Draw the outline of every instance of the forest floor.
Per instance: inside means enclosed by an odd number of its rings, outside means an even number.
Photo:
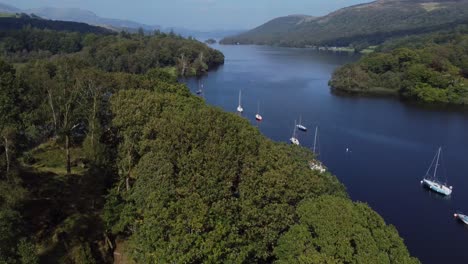
[[[56,143],[48,142],[31,151],[28,165],[23,164],[21,175],[24,185],[29,191],[29,196],[25,204],[24,213],[24,220],[32,237],[36,244],[41,263],[95,263],[87,261],[93,259],[99,259],[107,263],[112,261],[109,257],[109,251],[104,238],[104,227],[100,216],[106,190],[102,178],[98,175],[94,175],[85,166],[82,161],[82,152],[80,148],[73,148],[72,153],[72,174],[66,174],[65,165],[65,152]]]

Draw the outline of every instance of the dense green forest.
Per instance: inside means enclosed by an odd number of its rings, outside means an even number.
[[[144,73],[153,68],[172,67],[180,76],[190,76],[201,75],[214,68],[224,63],[224,56],[220,53],[193,39],[185,39],[172,33],[166,34],[158,31],[148,37],[142,33],[136,34],[123,33],[110,35],[100,35],[92,33],[82,34],[78,32],[43,30],[31,27],[27,27],[20,30],[10,31],[0,31],[0,53],[12,63],[21,63],[36,59],[44,59],[51,58],[55,55],[68,54],[68,57],[73,57],[81,63],[87,66],[94,66],[104,71],[136,73]]]
[[[294,47],[310,47],[314,46],[331,47],[349,47],[357,50],[361,50],[373,45],[378,45],[391,38],[402,37],[410,35],[421,34],[437,31],[451,29],[460,24],[466,24],[468,20],[468,0],[379,0],[371,2],[343,8],[321,17],[316,17],[301,15],[294,15],[276,18],[252,30],[220,40],[222,44],[252,44]]]
[[[223,55],[201,43],[170,34],[156,33],[150,37],[139,34],[99,35],[88,33],[62,32],[29,28],[16,31],[1,32],[0,91],[0,263],[112,263],[115,258],[136,263],[411,263],[418,263],[417,259],[411,257],[396,230],[385,224],[382,218],[365,204],[351,202],[344,188],[332,174],[311,171],[307,162],[314,158],[310,150],[269,141],[246,120],[208,105],[200,98],[192,95],[186,86],[177,82],[178,76],[202,74],[223,62]]]
[[[397,95],[404,99],[425,103],[436,104],[468,105],[468,27],[460,27],[453,31],[437,33],[414,37],[392,40],[378,48],[378,52],[365,56],[356,63],[346,65],[335,72],[330,82],[332,89],[339,92],[375,95]]]

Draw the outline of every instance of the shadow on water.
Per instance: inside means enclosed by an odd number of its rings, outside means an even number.
[[[421,183],[421,188],[426,196],[436,200],[449,202],[451,199],[452,198],[451,195],[448,195],[448,196],[440,194],[430,190],[427,186],[422,186],[422,184]]]
[[[330,93],[335,96],[354,99],[365,98],[387,100],[396,100],[404,104],[408,108],[412,109],[416,111],[423,111],[442,112],[458,114],[468,114],[468,105],[457,105],[441,104],[437,104],[414,101],[407,99],[403,98],[399,95],[390,93],[378,94],[374,94],[354,92],[347,92],[331,88],[330,86]]]

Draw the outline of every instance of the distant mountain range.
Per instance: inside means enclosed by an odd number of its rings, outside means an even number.
[[[78,8],[64,8],[46,7],[24,10],[8,5],[0,3],[0,13],[19,13],[34,14],[42,18],[54,20],[80,22],[92,25],[104,27],[112,30],[119,31],[123,30],[132,32],[136,31],[140,28],[144,29],[147,32],[151,32],[155,30],[159,30],[167,32],[172,31],[185,37],[192,36],[198,38],[222,38],[230,35],[234,35],[243,32],[242,30],[222,30],[206,31],[208,32],[172,27],[164,28],[158,25],[149,25],[129,20],[116,19],[110,18],[103,18],[91,11]]]
[[[128,29],[135,29],[142,28],[145,30],[150,31],[162,28],[157,25],[148,25],[128,20],[115,19],[107,18],[103,18],[98,16],[94,13],[90,11],[77,8],[62,8],[44,7],[40,8],[24,10],[23,12],[30,14],[34,14],[47,19],[55,20],[68,21],[81,22],[89,24],[94,25],[105,27],[117,30]]]
[[[341,9],[322,17],[314,17],[303,15],[295,15],[277,18],[247,32],[223,39],[221,44],[249,44],[272,45],[301,47],[312,46],[367,46],[380,43],[390,38],[453,28],[455,25],[468,23],[468,0],[379,0],[370,3],[357,5]]]
[[[45,19],[35,16],[22,13],[18,15],[13,14],[6,16],[0,16],[0,30],[2,33],[2,37],[4,37],[4,33],[10,31],[15,31],[23,29],[26,27],[30,27],[40,29],[46,29],[59,31],[78,32],[83,33],[106,34],[115,34],[115,31],[101,27],[97,26],[90,25],[86,23],[67,21],[58,21]]]
[[[1,3],[0,4],[0,13],[16,13],[21,12],[21,10],[15,7]]]

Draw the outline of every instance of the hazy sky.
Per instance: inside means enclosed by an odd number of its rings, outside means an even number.
[[[24,9],[48,6],[53,7],[76,7],[90,10],[102,17],[128,19],[147,24],[158,25],[165,27],[182,27],[201,30],[226,29],[249,29],[257,26],[275,17],[293,14],[304,14],[318,16],[324,15],[339,8],[365,2],[370,2],[370,0],[0,0],[1,2]]]

